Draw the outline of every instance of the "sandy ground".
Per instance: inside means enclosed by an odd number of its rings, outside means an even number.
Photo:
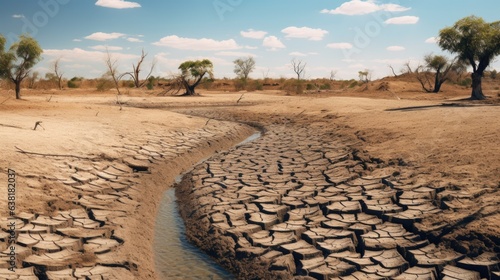
[[[118,263],[122,271],[104,272],[130,278],[155,279],[152,243],[155,214],[161,195],[176,175],[210,154],[230,147],[252,133],[251,127],[229,121],[226,111],[238,116],[232,119],[263,123],[272,117],[279,122],[326,120],[331,121],[337,132],[352,138],[361,156],[375,165],[388,166],[414,184],[431,185],[444,188],[439,198],[456,206],[431,219],[422,222],[422,227],[431,227],[445,222],[450,224],[450,231],[443,237],[451,244],[459,240],[464,252],[473,252],[488,247],[499,250],[498,208],[500,179],[500,145],[499,107],[495,104],[458,101],[468,95],[452,94],[441,97],[401,93],[383,93],[377,98],[367,98],[371,93],[348,93],[363,97],[347,97],[340,94],[326,94],[306,96],[286,96],[279,94],[246,93],[237,105],[242,93],[205,93],[200,97],[156,97],[138,93],[119,97],[124,106],[121,111],[113,94],[97,94],[81,91],[24,92],[24,101],[7,100],[0,105],[1,182],[7,182],[7,169],[15,169],[17,177],[16,213],[29,213],[37,216],[22,220],[26,223],[39,217],[61,217],[60,212],[76,209],[92,210],[97,201],[81,203],[81,198],[93,195],[75,190],[74,186],[106,178],[94,175],[118,164],[115,169],[125,169],[131,156],[140,161],[154,161],[148,168],[151,174],[133,173],[129,169],[118,173],[112,181],[129,186],[124,192],[130,201],[126,207],[106,210],[122,210],[127,214],[121,217],[109,216],[104,224],[113,234],[103,234],[103,238],[121,241],[110,252],[96,257],[92,250],[87,250],[90,254],[75,255],[69,262],[51,265],[53,270],[61,270],[84,260],[93,265],[98,262]],[[181,115],[166,110],[185,110],[193,107],[203,107],[205,111],[212,111],[211,119]],[[0,216],[4,219],[0,226],[6,232],[7,196],[5,192],[0,198]],[[71,176],[79,172],[94,174],[80,182]],[[467,245],[469,236],[480,236],[479,240]],[[0,95],[2,101],[14,93],[3,91]],[[33,130],[36,121],[41,121],[42,128]],[[37,153],[45,155],[21,154],[20,150]],[[0,247],[5,246],[6,240],[0,237]],[[47,233],[57,232],[58,225]],[[148,153],[138,153],[145,147]],[[32,263],[46,264],[36,259]],[[40,254],[43,250],[25,255]]]

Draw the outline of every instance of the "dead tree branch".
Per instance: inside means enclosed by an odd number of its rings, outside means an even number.
[[[33,152],[26,151],[16,146],[14,147],[18,150],[17,152],[24,154],[31,155],[35,155],[53,157],[68,157],[86,160],[89,160],[94,161],[98,159],[97,157],[93,158],[76,156],[75,155],[71,155],[53,154],[48,154]]]
[[[241,101],[245,94],[244,92],[239,98],[236,103],[237,104]]]
[[[32,129],[35,130],[36,130],[38,126],[42,127],[45,131],[45,128],[41,125],[42,121],[37,121],[35,124],[34,128]]]

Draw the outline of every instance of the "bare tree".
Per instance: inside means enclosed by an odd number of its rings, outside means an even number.
[[[107,56],[105,62],[108,70],[107,75],[110,76],[113,81],[114,84],[118,94],[119,95],[121,94],[119,86],[119,82],[121,77],[118,73],[117,68],[117,63],[118,63],[117,59],[113,59],[111,55],[107,49],[106,50]]]
[[[133,71],[131,72],[127,72],[121,75],[120,80],[123,76],[128,75],[133,79],[134,85],[136,88],[140,88],[144,86],[148,80],[152,73],[154,69],[157,62],[156,60],[152,60],[151,66],[148,73],[146,77],[141,81],[140,76],[141,67],[148,53],[145,53],[143,49],[141,55],[137,64],[133,64]]]
[[[63,73],[60,68],[60,62],[61,58],[59,58],[55,60],[52,65],[52,69],[55,77],[57,81],[59,90],[62,90],[62,85]]]
[[[391,71],[394,76],[394,77],[398,77],[398,76],[395,72],[394,67],[393,69],[392,65],[389,64],[388,66],[391,70]]]
[[[301,60],[296,60],[295,58],[291,60],[291,64],[294,72],[295,72],[297,76],[297,80],[299,80],[305,76],[305,68],[307,64]]]
[[[411,69],[410,61],[406,61],[408,62],[404,63],[402,70],[401,68],[401,73],[404,74],[412,74],[413,72],[412,67]]]

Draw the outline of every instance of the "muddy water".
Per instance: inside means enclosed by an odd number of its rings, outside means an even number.
[[[234,279],[234,276],[216,263],[207,255],[202,251],[193,245],[189,243],[185,236],[185,228],[184,223],[179,214],[178,207],[175,196],[175,189],[171,188],[164,193],[159,210],[156,222],[154,247],[155,253],[155,261],[156,269],[160,279]],[[261,132],[257,132],[237,145],[241,145],[257,139],[261,136]],[[182,180],[182,175],[178,175],[176,179],[177,184]]]
[[[213,261],[203,252],[193,245],[188,242],[185,236],[185,230],[183,221],[178,212],[178,207],[175,197],[175,189],[171,188],[164,194],[159,211],[156,226],[156,233],[154,245],[156,253],[155,259],[157,272],[160,279],[233,279],[234,277]]]

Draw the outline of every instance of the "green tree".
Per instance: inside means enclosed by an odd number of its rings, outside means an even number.
[[[416,76],[420,83],[422,87],[426,92],[430,92],[437,93],[440,91],[442,84],[448,80],[450,72],[454,68],[456,63],[456,59],[450,61],[445,56],[428,54],[424,58],[425,66],[420,66],[415,70]],[[432,86],[429,76],[431,76],[431,71],[433,71],[434,80]]]
[[[372,72],[370,70],[366,69],[363,71],[358,71],[358,75],[361,82],[366,83],[370,82],[372,74]]]
[[[29,75],[30,69],[40,61],[43,50],[35,39],[26,35],[21,35],[18,42],[14,43],[9,49],[8,51],[5,51],[6,38],[0,34],[0,78],[6,78],[15,84],[16,99],[20,99],[21,82]]]
[[[485,98],[481,86],[482,78],[486,69],[495,56],[500,55],[500,21],[489,23],[484,21],[481,17],[470,16],[459,20],[451,27],[446,27],[440,31],[438,44],[443,49],[458,54],[460,60],[466,61],[472,66],[473,72],[471,76],[472,80],[472,88],[471,99],[481,100]]]
[[[255,68],[255,61],[253,57],[249,57],[245,59],[239,58],[232,62],[235,64],[234,73],[241,79],[245,81],[247,80],[249,75]]]
[[[202,60],[192,61],[185,61],[177,68],[181,70],[181,74],[179,80],[182,85],[186,91],[183,95],[191,96],[196,94],[195,89],[200,83],[203,79],[205,75],[209,75],[210,78],[213,79],[213,65],[211,61],[207,59]]]

